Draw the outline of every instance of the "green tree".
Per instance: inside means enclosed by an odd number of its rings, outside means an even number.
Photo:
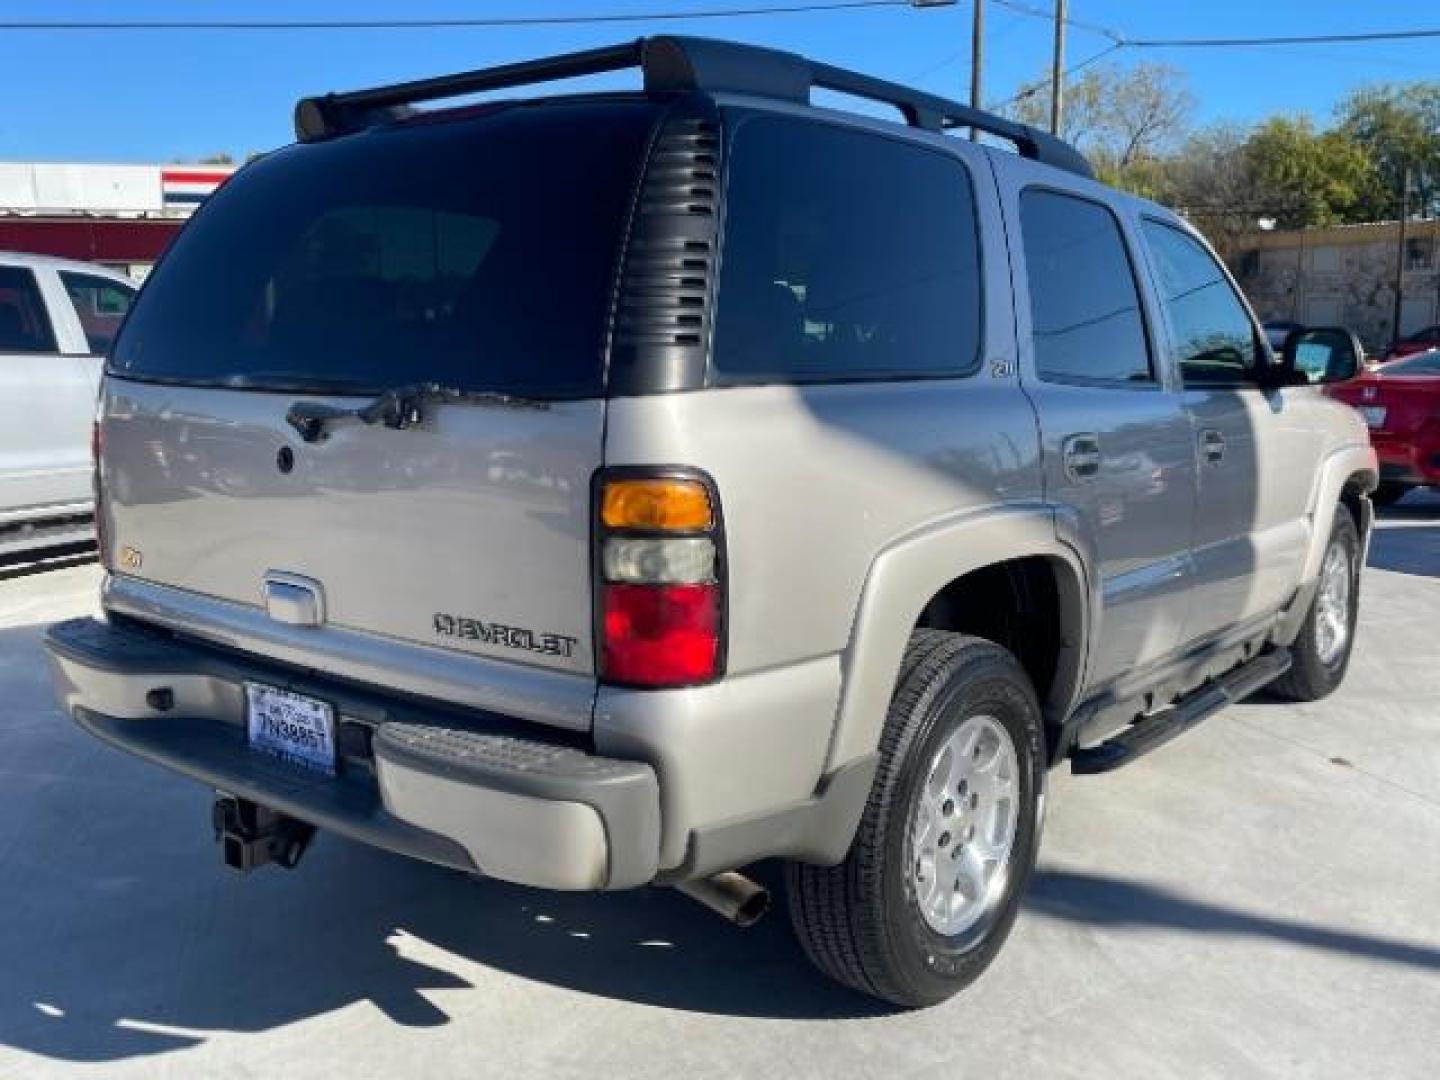
[[[1283,229],[1330,225],[1364,218],[1363,211],[1377,184],[1376,168],[1362,146],[1341,130],[1318,132],[1310,119],[1275,116],[1256,127],[1242,147],[1256,214],[1274,218]]]
[[[1375,169],[1376,183],[1364,201],[1363,216],[1371,220],[1395,218],[1399,211],[1398,204],[1403,173],[1408,164],[1411,172],[1411,206],[1414,212],[1433,216],[1440,213],[1440,81],[1386,84],[1359,89],[1344,99],[1336,110],[1337,128],[1362,148]]]

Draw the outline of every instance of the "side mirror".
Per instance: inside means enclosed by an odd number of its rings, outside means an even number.
[[[1297,384],[1313,384],[1343,382],[1355,377],[1360,370],[1364,349],[1357,337],[1345,327],[1319,327],[1297,330],[1288,335],[1282,349],[1281,369],[1288,376],[1283,382]]]

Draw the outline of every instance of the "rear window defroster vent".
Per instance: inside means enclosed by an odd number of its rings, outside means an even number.
[[[699,386],[709,337],[718,244],[721,141],[717,118],[688,112],[665,119],[652,147],[636,206],[615,306],[610,368],[610,393],[623,395],[643,386],[647,390]]]

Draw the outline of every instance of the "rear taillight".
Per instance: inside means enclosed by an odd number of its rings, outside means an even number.
[[[103,432],[101,421],[97,417],[92,427],[91,451],[92,455],[92,489],[94,505],[93,515],[97,541],[97,550],[100,563],[108,571],[110,567],[104,517],[104,490],[102,472]]]
[[[662,470],[643,473],[627,470],[601,474],[596,490],[597,612],[600,677],[609,683],[646,688],[680,687],[713,681],[723,673],[725,607],[724,540],[717,496],[712,482],[691,472]]]

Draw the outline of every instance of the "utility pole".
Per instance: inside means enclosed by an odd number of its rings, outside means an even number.
[[[984,0],[973,0],[972,49],[970,103],[973,109],[982,109],[983,78]],[[970,140],[977,141],[979,137],[979,130],[973,127],[970,130]]]
[[[1410,168],[1407,163],[1402,172],[1400,210],[1395,275],[1392,343],[1400,340],[1403,298],[1403,285],[1406,256],[1406,229],[1409,210]]]
[[[1060,133],[1063,111],[1063,81],[1066,15],[1067,4],[1065,0],[1056,0],[1054,23],[1054,44],[1052,62],[1051,91],[1050,132],[1056,136]]]

